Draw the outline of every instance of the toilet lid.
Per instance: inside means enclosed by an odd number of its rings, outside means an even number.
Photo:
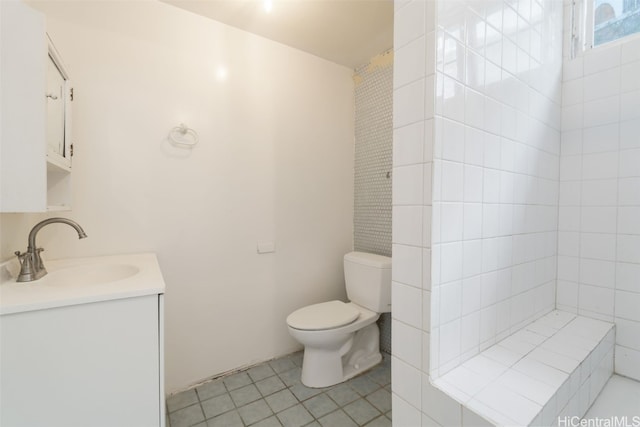
[[[351,323],[358,318],[360,312],[354,307],[341,301],[336,300],[307,306],[297,310],[290,314],[287,318],[287,324],[293,328],[304,330],[319,330],[336,328]]]

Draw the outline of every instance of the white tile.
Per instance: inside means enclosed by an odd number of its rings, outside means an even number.
[[[392,239],[394,243],[417,246],[420,246],[422,241],[422,220],[423,218],[422,207],[412,206],[393,206],[392,233]]]
[[[440,288],[440,324],[447,323],[459,318],[461,316],[462,298],[461,292],[462,288],[462,285],[460,281],[443,284]]]
[[[563,67],[563,81],[568,81],[579,78],[583,77],[584,73],[584,57],[580,56],[577,57],[564,62]]]
[[[640,138],[637,137],[640,133],[640,120],[629,120],[627,121],[623,121],[620,125],[620,148],[623,149],[636,148],[640,148]]]
[[[557,304],[565,309],[569,307],[577,308],[578,304],[578,290],[579,284],[560,280],[558,280],[557,285]]]
[[[465,315],[481,309],[480,301],[481,295],[481,277],[479,276],[465,278],[462,283],[462,314]]]
[[[482,355],[498,362],[505,366],[510,367],[519,361],[523,356],[511,350],[501,346],[499,344],[493,346],[486,350],[482,352]]]
[[[482,241],[478,239],[476,240],[463,241],[463,277],[466,278],[480,274],[482,271]]]
[[[620,63],[621,57],[621,49],[619,45],[615,46],[610,46],[587,50],[584,56],[584,72],[585,76],[596,73],[609,68],[614,68],[615,70]]]
[[[421,374],[419,370],[406,363],[397,357],[392,355],[392,385],[393,393],[414,407],[420,407],[421,403],[421,391],[422,387],[421,380]],[[394,405],[394,414],[396,409]]]
[[[633,234],[640,235],[640,206],[636,206],[634,207],[622,207],[618,208],[618,225],[617,232],[623,234]]]
[[[611,151],[617,151],[619,144],[619,123],[593,127],[585,128],[583,134],[583,153],[591,153]]]
[[[440,326],[439,360],[442,365],[460,356],[460,321],[459,319]]]
[[[575,256],[579,256],[579,233],[575,232],[558,232],[558,255]]]
[[[635,120],[640,119],[640,90],[636,90],[631,92],[623,93],[620,98],[620,121]]]
[[[394,166],[402,166],[420,163],[423,161],[423,153],[425,133],[425,123],[421,121],[416,123],[393,130],[393,162]]]
[[[640,378],[640,352],[623,346],[615,345],[615,363],[616,373],[625,376],[636,379]]]
[[[633,149],[629,150],[620,150],[619,167],[619,177],[640,177],[640,149]]]
[[[484,172],[482,180],[483,188],[483,203],[500,203],[500,172],[496,170],[490,169],[484,169]]]
[[[623,291],[615,291],[615,312],[616,316],[625,319],[640,322],[640,312],[637,307],[640,307],[640,293],[635,293]]]
[[[580,282],[583,283],[612,289],[615,285],[615,263],[611,261],[606,261],[590,259],[580,259]]]
[[[474,372],[463,366],[459,366],[445,375],[441,377],[441,380],[453,386],[467,395],[467,396],[472,397],[479,392],[492,381],[489,377]]]
[[[545,364],[566,373],[571,373],[579,366],[579,361],[570,358],[541,348],[537,348],[524,358],[530,358]]]
[[[465,165],[464,168],[464,202],[481,202],[483,194],[483,169],[477,166]]]
[[[392,317],[416,328],[420,328],[422,325],[422,290],[409,286],[400,283],[394,282],[392,286],[392,305],[401,309],[392,311]]]
[[[468,360],[461,365],[478,374],[487,377],[492,380],[496,379],[506,371],[508,367],[492,359],[486,357],[481,354]]]
[[[465,129],[465,144],[464,163],[477,166],[483,166],[483,161],[484,141],[485,135],[483,131],[467,126]]]
[[[617,261],[624,262],[640,264],[640,236],[636,235],[624,235],[620,234],[622,235],[618,235],[617,244]]]
[[[562,256],[558,256],[558,279],[566,281],[579,282],[579,257]]]
[[[624,290],[626,291],[640,293],[640,264],[624,263],[618,262],[616,265],[616,286],[617,290]]]
[[[619,205],[640,205],[640,178],[633,177],[635,178],[630,178],[620,179],[618,185],[618,201]]]
[[[562,108],[562,116],[561,120],[562,126],[562,131],[568,131],[582,128],[584,124],[584,113],[585,107],[583,103],[580,103]]]
[[[582,172],[582,155],[569,155],[567,156],[562,156],[560,160],[560,181],[578,180],[581,178]]]
[[[484,129],[485,119],[485,107],[484,96],[480,93],[468,88],[465,91],[465,114],[464,112],[465,123],[473,127],[480,129]]]
[[[584,77],[584,101],[586,102],[609,97],[618,94],[620,91],[620,68],[613,68]]]
[[[509,418],[519,423],[519,425],[528,425],[541,410],[541,406],[536,404],[530,400],[512,391],[496,385],[493,385],[486,388],[480,393],[474,399],[502,413]]]
[[[456,201],[462,202],[464,198],[464,178],[463,165],[459,163],[444,161],[446,162],[442,162],[442,200],[455,202]]]
[[[453,281],[462,279],[462,257],[463,253],[462,248],[462,242],[456,242],[454,243],[446,243],[441,245],[441,279],[442,283],[447,283]]]
[[[581,211],[581,226],[580,224],[581,231],[588,232],[611,233],[616,233],[617,208],[613,207],[583,207]]]
[[[425,2],[424,1],[414,0],[394,13],[394,45],[396,49],[425,34]]]
[[[482,221],[483,219],[482,229],[482,233],[483,237],[489,238],[498,236],[499,232],[499,205],[484,204],[483,206]]]
[[[400,321],[394,320],[392,322],[392,334],[391,332],[393,351],[395,356],[417,369],[421,369],[422,359],[422,344],[421,340],[422,334],[421,330],[408,325]]]
[[[393,108],[394,128],[401,127],[424,119],[424,110],[425,106],[424,97],[424,80],[419,80],[415,82],[394,90],[393,103]]]
[[[417,164],[408,166],[394,167],[393,172],[392,193],[393,205],[422,205],[423,201],[423,164]]]
[[[432,294],[431,291],[424,290],[422,294],[422,331],[430,331],[431,327],[431,311],[432,313],[431,306],[432,302],[431,297]],[[425,356],[423,348],[423,362]],[[428,365],[426,365],[427,369],[428,371]],[[425,365],[423,365],[424,370]],[[424,336],[423,339],[424,342]]]
[[[420,37],[399,48],[394,53],[394,60],[395,64],[393,76],[393,87],[397,88],[421,78],[425,75],[425,56],[426,52],[425,45],[425,37]]]
[[[444,119],[442,121],[443,128],[442,133],[443,137],[442,158],[445,160],[450,160],[463,163],[465,154],[465,127],[460,122]]]
[[[418,288],[422,287],[422,250],[420,247],[395,244],[393,246],[393,260],[392,277],[394,281],[398,282]]]
[[[618,156],[617,152],[604,152],[606,153],[584,154],[582,161],[582,179],[606,179],[617,178],[618,166]]]
[[[614,290],[609,288],[605,288],[597,286],[592,286],[581,283],[579,291],[579,311],[583,310],[608,316],[613,316],[614,312]]]
[[[613,179],[609,179],[607,180],[586,180],[582,182],[581,195],[581,204],[584,206],[617,206],[617,180]]]
[[[620,118],[620,96],[618,95],[587,102],[584,105],[584,115],[583,117],[585,126],[599,126],[617,122]]]
[[[485,134],[483,159],[484,157],[484,166],[490,168],[500,168],[501,148],[501,142],[500,137],[490,134]]]
[[[443,85],[444,83],[443,115],[444,117],[461,122],[464,122],[465,118],[465,93],[464,86],[449,76],[444,76]]]
[[[464,203],[464,229],[463,236],[465,240],[477,239],[482,237],[482,205],[477,203]]]
[[[562,132],[561,137],[561,155],[574,155],[582,153],[583,129],[582,128],[570,131]]]
[[[640,83],[638,77],[640,74],[640,61],[633,61],[635,62],[628,63],[621,66],[621,91],[626,92],[640,89]]]
[[[577,79],[573,80],[567,81],[562,84],[562,100],[563,106],[567,106],[582,103],[584,99],[583,94],[583,79]]]
[[[449,242],[462,240],[463,234],[463,203],[441,203],[441,242]]]
[[[543,363],[530,358],[525,357],[516,363],[512,368],[512,369],[521,373],[531,378],[536,379],[557,389],[568,379],[568,374]]]
[[[616,342],[620,345],[640,352],[640,340],[637,339],[640,337],[640,321],[633,321],[621,318],[616,318]]]
[[[432,418],[443,426],[452,426],[461,425],[462,411],[461,405],[452,399],[434,386],[430,384],[428,376],[424,374],[422,381],[422,410]],[[394,423],[395,426],[395,418]]]
[[[500,103],[491,98],[487,97],[485,99],[485,129],[486,131],[496,135],[500,134],[502,127],[502,107]]]
[[[640,41],[639,37],[634,39],[630,39],[621,45],[622,55],[621,61],[623,65],[630,62],[639,61],[640,59]]]
[[[480,313],[477,311],[461,318],[461,352],[466,352],[470,351],[477,352],[479,344],[479,323]]]
[[[421,412],[394,392],[392,396],[392,403],[394,418],[394,425],[402,427],[413,427],[421,425]]]
[[[588,181],[565,181],[559,183],[559,206],[577,206],[581,205],[581,199],[582,185]],[[617,186],[617,180],[616,183]],[[617,194],[616,197],[617,200]]]
[[[498,379],[496,384],[503,386],[540,405],[543,406],[549,401],[555,392],[556,388],[521,373],[515,370],[509,370]]]
[[[589,258],[614,261],[616,252],[616,234],[585,233],[582,233],[580,243],[580,252],[582,257]]]

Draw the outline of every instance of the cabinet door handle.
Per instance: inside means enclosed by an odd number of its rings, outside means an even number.
[[[59,97],[51,93],[49,94],[47,94],[46,97],[51,99],[53,100],[57,100],[58,98]]]

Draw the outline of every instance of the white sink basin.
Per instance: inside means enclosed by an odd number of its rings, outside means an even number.
[[[30,282],[15,282],[15,274],[7,279],[8,274],[0,274],[0,315],[9,314],[108,300],[164,293],[165,285],[155,254],[151,253],[136,254],[43,261],[49,273],[38,280]],[[9,271],[6,264],[0,264],[0,270]]]
[[[91,285],[102,284],[119,281],[133,276],[139,273],[140,269],[136,265],[120,264],[95,264],[93,265],[82,265],[71,267],[67,267],[52,271],[34,283],[39,283],[45,286],[62,286]]]

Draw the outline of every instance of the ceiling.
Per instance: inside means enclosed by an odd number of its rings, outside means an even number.
[[[393,0],[160,0],[166,3],[290,46],[353,69],[368,62],[372,57],[391,48],[393,43]]]

